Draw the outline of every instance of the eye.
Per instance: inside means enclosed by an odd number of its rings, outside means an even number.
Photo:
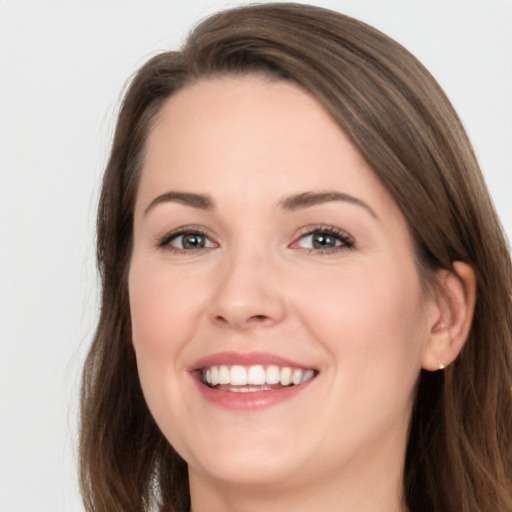
[[[169,241],[169,245],[181,249],[194,250],[198,249],[202,249],[209,246],[209,242],[208,238],[201,234],[195,233],[189,233],[176,236]]]
[[[216,247],[216,244],[204,233],[195,229],[182,229],[168,234],[158,241],[158,247],[168,248],[169,249],[178,252],[185,252],[194,251]]]
[[[335,252],[339,250],[348,249],[354,247],[354,241],[348,234],[332,226],[325,226],[312,229],[300,237],[294,245],[310,251],[323,253],[326,252]]]

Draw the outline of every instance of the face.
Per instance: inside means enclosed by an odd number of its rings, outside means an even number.
[[[166,103],[150,133],[135,209],[134,246],[128,278],[134,343],[141,384],[149,407],[164,435],[189,464],[191,481],[208,478],[230,484],[296,485],[361,473],[376,475],[402,465],[414,390],[428,333],[428,303],[422,291],[410,236],[401,212],[350,141],[315,100],[292,84],[255,77],[206,79],[179,92]]]

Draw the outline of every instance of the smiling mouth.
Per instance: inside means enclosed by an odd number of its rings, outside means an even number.
[[[316,370],[308,369],[294,368],[287,366],[267,365],[269,366],[257,365],[248,366],[236,365],[214,365],[200,369],[200,379],[202,383],[210,388],[224,391],[239,392],[252,392],[269,391],[297,386],[301,385],[315,377],[318,372]]]

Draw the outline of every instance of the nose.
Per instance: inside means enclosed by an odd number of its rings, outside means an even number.
[[[209,314],[211,321],[220,326],[238,330],[246,330],[261,327],[267,327],[281,323],[286,315],[285,303],[276,270],[273,266],[269,257],[252,255],[236,257],[224,262],[225,267],[218,272]]]

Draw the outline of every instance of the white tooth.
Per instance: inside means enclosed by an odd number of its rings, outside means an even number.
[[[212,366],[210,370],[211,374],[211,384],[212,386],[216,386],[219,382],[219,374],[218,367],[216,366]]]
[[[272,365],[267,367],[266,372],[266,383],[270,385],[274,384],[278,384],[280,381],[280,372],[278,366]]]
[[[280,381],[281,385],[286,386],[290,385],[291,381],[292,371],[290,367],[284,367],[281,369],[280,376]]]
[[[205,373],[205,379],[207,383],[211,385],[211,373],[210,369],[207,369]]]
[[[294,385],[297,385],[301,383],[303,375],[303,371],[300,369],[294,369],[292,373],[292,375],[291,380]]]
[[[219,383],[224,385],[230,383],[230,372],[228,367],[224,365],[223,365],[219,367],[218,377]]]
[[[260,365],[250,366],[247,375],[247,380],[248,384],[261,386],[261,385],[265,384],[266,380],[266,373],[264,368]]]
[[[231,366],[230,375],[230,385],[247,385],[247,373],[246,369],[242,366],[238,365]]]
[[[314,371],[312,370],[307,370],[304,374],[302,378],[302,383],[303,383],[311,379],[314,375]]]

